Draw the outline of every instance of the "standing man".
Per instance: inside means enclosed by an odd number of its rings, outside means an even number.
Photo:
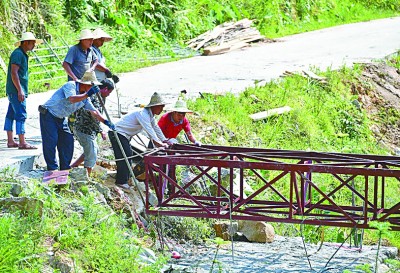
[[[28,96],[28,57],[27,52],[33,50],[36,44],[40,44],[44,41],[40,39],[36,39],[32,32],[26,32],[22,34],[21,40],[15,43],[18,48],[13,51],[10,57],[8,68],[6,87],[6,92],[8,97],[9,103],[8,109],[5,120],[4,129],[7,133],[7,147],[10,148],[17,147],[20,149],[37,149],[37,147],[31,145],[26,142],[25,135],[25,121],[27,117],[26,106],[26,99]],[[19,139],[19,143],[15,142],[13,136],[13,127],[14,119],[16,122],[16,133]]]
[[[88,98],[95,94],[99,88],[92,88],[93,85],[100,85],[93,71],[87,71],[80,80],[68,82],[55,92],[49,100],[39,107],[40,117],[40,127],[41,131],[44,157],[47,165],[47,170],[56,170],[60,167],[60,171],[70,169],[70,164],[72,159],[74,147],[74,139],[72,134],[68,125],[67,117],[78,109],[83,108],[90,111],[94,117],[112,129],[114,129],[114,125],[102,117],[98,110],[96,109]],[[58,152],[60,166],[58,164],[56,158],[56,148]]]
[[[176,138],[183,129],[189,140],[194,144],[201,147],[201,142],[197,140],[193,135],[191,129],[189,120],[185,117],[187,113],[194,113],[187,108],[185,100],[178,99],[175,104],[171,111],[163,115],[159,120],[158,124],[164,135],[168,139],[172,138]]]
[[[97,65],[98,61],[96,55],[91,47],[93,42],[94,35],[89,29],[85,29],[80,32],[79,43],[71,47],[68,51],[63,63],[63,67],[66,72],[68,76],[68,81],[76,81],[82,78],[84,74],[87,70],[93,71]]]
[[[112,40],[112,37],[100,28],[98,28],[93,31],[94,40],[93,41],[92,48],[97,57],[98,63],[95,69],[96,76],[99,81],[101,81],[107,78],[112,78],[113,82],[118,84],[119,80],[118,76],[112,74],[108,67],[106,66],[105,62],[105,58],[99,48],[103,46],[104,42],[108,42]]]
[[[115,125],[115,130],[125,153],[128,158],[132,157],[133,153],[130,143],[131,138],[144,130],[148,135],[151,141],[158,147],[168,147],[167,140],[155,120],[155,115],[159,115],[162,111],[166,103],[164,101],[159,94],[155,92],[152,96],[149,104],[144,107],[144,109],[130,113],[122,117]],[[131,166],[127,166],[117,140],[113,131],[108,131],[109,136],[116,160],[117,170],[116,185],[126,190],[130,189],[128,182],[131,176],[129,170]],[[128,162],[131,162],[130,158]]]
[[[81,108],[75,112],[76,120],[74,126],[74,134],[78,141],[82,147],[84,152],[70,167],[77,167],[83,162],[89,176],[91,173],[92,169],[95,165],[97,160],[98,147],[97,140],[97,135],[101,134],[103,140],[106,140],[106,134],[101,127],[99,121],[90,112],[83,108]],[[112,81],[108,79],[104,79],[106,80],[101,81],[100,89],[101,99],[104,101],[114,89],[114,85]],[[103,108],[98,96],[92,96],[90,99],[94,107],[102,113],[103,112]]]

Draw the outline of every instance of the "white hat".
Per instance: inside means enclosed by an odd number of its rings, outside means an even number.
[[[87,29],[83,29],[80,33],[80,35],[78,39],[76,40],[92,39],[94,38],[94,36],[91,30]]]
[[[87,70],[84,74],[81,79],[80,79],[76,81],[82,84],[91,85],[101,85],[101,83],[97,80],[95,72],[90,70]]]
[[[36,44],[40,44],[44,42],[43,41],[42,39],[36,39],[33,33],[31,32],[24,32],[23,34],[22,32],[21,39],[19,41],[14,44],[14,45],[18,47],[18,45],[19,47],[22,41],[30,41],[34,40]]]
[[[112,37],[100,28],[98,28],[93,31],[94,40],[95,39],[105,38],[103,39],[105,40],[103,41],[108,42],[112,40]]]
[[[166,105],[166,103],[162,98],[156,91],[152,96],[149,104],[144,107],[147,108],[154,106],[161,105]]]
[[[189,113],[193,113],[193,111],[189,110],[187,107],[186,102],[180,99],[178,99],[173,107],[173,108],[167,110],[175,112]]]

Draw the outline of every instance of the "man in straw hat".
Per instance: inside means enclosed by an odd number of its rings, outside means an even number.
[[[105,62],[105,58],[99,48],[103,46],[104,42],[108,42],[112,40],[112,37],[100,28],[98,28],[93,31],[94,40],[93,41],[92,48],[97,57],[98,61],[98,63],[95,69],[95,72],[98,80],[101,81],[107,78],[112,78],[113,82],[118,84],[119,80],[118,76],[112,74],[110,70],[106,65]]]
[[[132,157],[133,153],[130,143],[131,138],[144,130],[148,135],[156,147],[168,147],[167,140],[155,120],[155,115],[158,115],[162,112],[165,105],[166,104],[159,94],[155,92],[152,96],[149,104],[145,106],[142,110],[132,112],[122,117],[115,125],[115,130],[125,153],[128,158]],[[117,170],[116,185],[124,189],[129,190],[128,181],[130,177],[130,170],[131,166],[127,166],[114,133],[115,132],[109,131],[109,136],[116,160]],[[130,158],[128,162],[131,162]]]
[[[70,169],[70,164],[72,159],[74,147],[74,139],[69,127],[66,117],[77,110],[83,108],[91,112],[94,117],[112,129],[114,129],[114,125],[109,121],[104,119],[88,98],[96,94],[99,89],[92,88],[92,86],[102,84],[97,81],[94,71],[87,71],[80,80],[75,81],[70,81],[65,84],[53,94],[51,98],[42,105],[39,106],[40,118],[40,126],[42,138],[43,153],[47,166],[47,170],[57,170],[58,167],[62,170]],[[56,147],[58,151],[60,167],[56,159]]]
[[[63,63],[63,67],[66,72],[68,76],[68,81],[76,81],[82,78],[84,74],[87,70],[94,70],[98,62],[97,57],[95,53],[92,48],[93,39],[94,37],[92,32],[88,29],[85,29],[80,32],[79,43],[71,47],[68,51]]]
[[[183,129],[189,140],[197,146],[201,146],[201,142],[197,140],[193,135],[191,129],[190,123],[186,116],[187,113],[194,113],[187,108],[185,100],[178,99],[175,104],[173,108],[170,109],[170,111],[162,116],[159,121],[158,124],[163,133],[166,138],[171,139],[175,139]]]
[[[5,120],[4,129],[7,133],[7,147],[10,148],[17,147],[20,149],[37,149],[37,147],[31,145],[26,142],[25,135],[25,121],[27,117],[26,106],[26,99],[28,96],[28,57],[27,52],[32,51],[36,44],[41,44],[43,40],[35,38],[34,34],[30,32],[22,33],[21,39],[15,43],[16,48],[12,53],[9,60],[6,87],[6,93],[8,97],[9,104]],[[19,143],[15,142],[13,136],[13,127],[14,119],[16,122],[16,133],[19,139]]]

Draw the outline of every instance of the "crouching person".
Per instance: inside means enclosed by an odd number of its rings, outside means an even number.
[[[72,159],[74,148],[74,139],[69,127],[67,117],[79,109],[82,108],[89,110],[94,117],[111,128],[115,128],[108,120],[104,119],[88,98],[99,92],[100,88],[92,88],[92,86],[100,85],[93,71],[86,71],[81,79],[76,81],[70,81],[65,84],[53,94],[51,98],[42,105],[39,106],[40,118],[40,125],[42,140],[43,153],[47,166],[47,170],[65,170],[70,169],[70,164]],[[58,152],[59,165],[56,158],[56,148]]]
[[[131,176],[130,167],[131,169],[131,160],[128,160],[130,164],[128,166],[126,163],[116,137],[117,136],[127,157],[132,157],[133,153],[130,143],[131,138],[144,130],[148,135],[156,147],[168,147],[167,140],[155,120],[155,115],[159,115],[162,111],[166,103],[163,100],[158,93],[154,93],[151,98],[150,103],[141,110],[129,113],[121,118],[115,125],[115,131],[109,131],[109,138],[111,142],[116,161],[117,169],[116,185],[125,190],[130,190],[128,182]]]
[[[106,140],[106,132],[101,128],[99,120],[94,117],[89,111],[84,108],[80,108],[75,114],[76,120],[74,123],[74,134],[83,149],[83,153],[70,167],[77,167],[83,162],[89,176],[91,173],[92,169],[95,165],[97,160],[98,147],[97,140],[97,135],[101,134],[103,140]],[[105,97],[108,97],[114,88],[114,85],[112,81],[108,79],[104,79],[106,80],[101,81],[100,90],[101,98],[104,104]],[[102,103],[100,101],[99,96],[92,96],[90,100],[94,107],[102,113],[103,111]]]

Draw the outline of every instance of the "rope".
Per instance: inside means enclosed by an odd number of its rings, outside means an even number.
[[[128,165],[126,166],[131,166],[124,150],[120,141],[117,132],[114,130],[110,130],[112,131],[120,149],[123,156],[126,164]],[[128,168],[133,181],[134,181],[135,185],[138,190],[139,195],[144,205],[146,204],[146,203],[141,191],[139,190],[140,188],[131,167]],[[101,104],[106,115],[108,120],[111,122],[111,119],[106,108],[102,99],[99,93],[96,94]]]

